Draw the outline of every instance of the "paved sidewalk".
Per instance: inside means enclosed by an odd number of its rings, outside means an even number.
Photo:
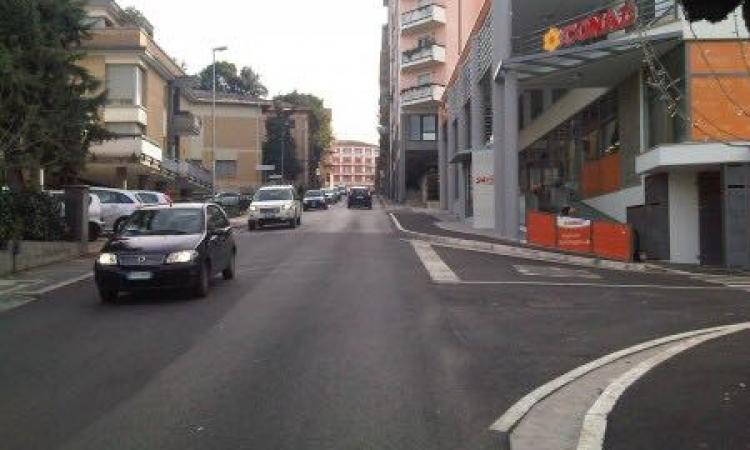
[[[750,363],[750,332],[745,332],[701,345],[656,368],[624,394],[610,417],[605,448],[609,450],[688,449],[714,449],[719,450],[750,449]]]

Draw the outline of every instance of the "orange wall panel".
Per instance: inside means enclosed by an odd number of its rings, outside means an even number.
[[[722,88],[731,95],[732,99],[750,114],[750,74],[746,76],[733,76],[717,75],[717,77],[691,75],[691,105],[693,121],[697,124],[692,128],[692,139],[697,141],[729,139],[729,140],[750,139],[750,118],[743,114],[738,112],[738,108],[730,102],[722,92]]]

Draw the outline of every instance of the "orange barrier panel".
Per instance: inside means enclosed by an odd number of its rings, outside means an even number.
[[[558,248],[568,251],[579,253],[592,253],[592,222],[587,220],[567,217],[558,217],[557,222]]]
[[[532,244],[547,247],[555,248],[557,243],[556,216],[531,210],[527,215],[527,241]]]
[[[631,226],[614,223],[602,222],[595,222],[593,225],[593,248],[594,254],[600,257],[610,259],[628,262],[632,261],[634,251],[633,248],[633,230]]]

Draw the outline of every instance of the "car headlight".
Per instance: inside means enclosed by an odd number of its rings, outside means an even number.
[[[282,205],[281,209],[284,210],[288,210],[292,208],[292,205],[286,204],[284,205]]]
[[[182,251],[176,252],[169,254],[166,260],[166,264],[174,264],[189,263],[194,261],[198,256],[198,252],[191,250],[186,251]]]
[[[103,253],[99,255],[98,262],[100,265],[109,266],[117,265],[118,264],[117,257],[115,254],[111,253]]]

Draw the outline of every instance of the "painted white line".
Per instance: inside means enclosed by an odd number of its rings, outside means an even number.
[[[25,292],[21,291],[20,293],[26,295],[33,295],[35,296],[44,295],[56,290],[63,288],[82,281],[87,280],[94,277],[94,272],[89,272],[89,273],[60,282],[35,291],[29,292]]]
[[[490,430],[507,436],[535,405],[558,390],[593,371],[619,360],[634,354],[663,345],[698,336],[710,334],[741,326],[750,327],[750,322],[740,324],[708,328],[668,336],[646,342],[609,354],[575,369],[539,387],[525,396],[512,406],[491,426]]]
[[[690,290],[713,291],[726,291],[731,289],[725,286],[679,286],[663,285],[641,284],[616,284],[594,283],[577,283],[555,282],[514,281],[459,281],[451,284],[465,285],[488,286],[496,285],[501,286],[530,286],[553,287],[580,287],[603,288],[630,289],[647,289],[670,290]]]
[[[679,354],[704,343],[718,338],[750,329],[750,324],[740,324],[727,327],[723,330],[694,337],[669,347],[663,351],[638,365],[619,377],[606,388],[585,416],[579,439],[578,450],[602,450],[604,443],[608,416],[627,389],[657,366]]]
[[[397,229],[401,232],[410,232],[404,228],[400,223],[394,213],[388,213]]]
[[[428,242],[414,240],[411,244],[420,260],[434,282],[448,284],[454,284],[460,282],[460,279],[440,257]]]

